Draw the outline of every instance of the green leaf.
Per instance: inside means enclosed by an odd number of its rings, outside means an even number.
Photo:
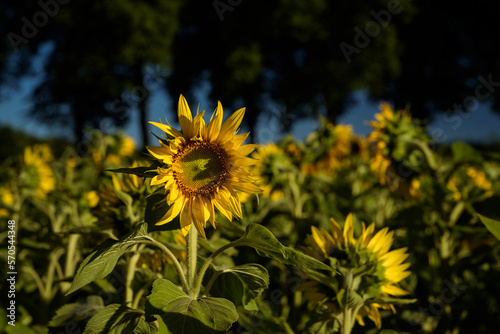
[[[258,264],[247,264],[222,270],[222,273],[218,276],[212,289],[214,295],[226,298],[233,302],[237,306],[241,305],[248,309],[248,308],[252,308],[252,301],[269,286],[269,276],[267,270],[262,266]]]
[[[66,295],[70,294],[95,280],[103,278],[110,274],[115,266],[119,258],[133,246],[138,243],[140,238],[147,235],[147,225],[143,223],[137,226],[134,231],[133,231],[119,240],[108,239],[101,244],[88,256],[82,262],[77,272],[70,288]]]
[[[77,322],[91,317],[95,314],[97,310],[104,308],[104,305],[101,297],[95,296],[88,296],[85,302],[80,302],[67,304],[58,309],[56,313],[47,326],[54,327],[65,326],[69,321]]]
[[[153,164],[148,167],[143,167],[125,168],[111,169],[106,171],[118,173],[132,174],[141,177],[153,177],[156,175],[159,164],[155,162],[153,162]]]
[[[398,334],[400,333],[394,330],[384,329],[382,330],[377,334]]]
[[[238,318],[238,314],[233,303],[227,299],[221,298],[205,297],[197,299],[193,299],[185,293],[171,281],[163,279],[159,279],[154,282],[152,293],[147,297],[146,308],[146,314],[149,316],[156,315],[160,316],[170,332],[178,334],[205,333],[225,333]]]
[[[451,145],[451,148],[454,161],[457,163],[480,163],[483,159],[480,153],[471,146],[465,143],[461,142],[456,142]]]
[[[486,217],[482,215],[478,214],[479,217],[482,222],[491,233],[500,241],[500,222],[490,218]]]
[[[35,330],[25,325],[17,323],[15,323],[15,326],[9,326],[11,325],[6,326],[5,331],[6,334],[38,334]]]
[[[121,191],[115,188],[113,188],[113,190],[117,196],[125,205],[130,206],[132,205],[133,200],[131,196],[128,193],[124,192]]]
[[[85,328],[83,334],[118,334],[123,333],[146,334],[156,334],[158,331],[154,324],[146,322],[144,311],[132,309],[126,306],[118,304],[111,304],[95,314],[90,320]]]
[[[154,193],[147,197],[147,200],[144,220],[148,225],[148,232],[159,231],[163,231],[180,229],[180,222],[179,217],[174,218],[173,220],[166,224],[159,226],[155,225],[166,213],[170,207],[167,203],[165,199],[165,195],[163,193],[163,189],[159,191]]]
[[[253,247],[260,255],[275,259],[281,263],[303,267],[333,271],[335,269],[311,257],[289,247],[286,247],[280,243],[272,233],[272,232],[263,226],[258,224],[249,224],[244,235],[245,236],[234,242],[235,246],[239,246],[243,245]]]
[[[391,298],[387,297],[389,298],[377,298],[370,300],[369,299],[369,303],[388,304],[397,304],[401,305],[414,303],[418,300],[416,299],[409,299],[395,298]]]

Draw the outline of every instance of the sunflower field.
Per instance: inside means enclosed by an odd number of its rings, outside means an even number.
[[[95,130],[84,154],[78,154],[74,144],[56,153],[51,145],[42,142],[28,147],[1,162],[0,192],[2,292],[0,330],[6,333],[257,333],[261,334],[326,333],[491,333],[500,326],[500,153],[497,146],[479,147],[460,142],[438,145],[424,124],[412,118],[408,110],[394,110],[384,102],[371,124],[372,132],[365,138],[355,135],[349,125],[323,123],[302,142],[289,135],[277,142],[262,145],[246,144],[248,133],[238,133],[246,109],[229,112],[219,103],[211,116],[201,112],[194,115],[182,95],[178,105],[178,129],[167,123],[151,123],[150,129],[159,138],[156,146],[138,147],[125,134],[103,135]]]

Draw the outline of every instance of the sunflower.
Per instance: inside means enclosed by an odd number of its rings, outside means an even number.
[[[404,263],[408,255],[406,247],[390,251],[393,241],[393,231],[389,232],[387,227],[375,233],[375,227],[374,222],[367,227],[362,222],[362,231],[357,239],[354,235],[353,215],[349,214],[346,219],[343,231],[335,220],[331,218],[331,232],[312,226],[312,235],[308,235],[308,239],[314,250],[314,256],[323,260],[329,258],[336,262],[337,268],[343,275],[343,279],[351,274],[351,287],[359,296],[363,296],[364,302],[353,315],[360,325],[364,325],[363,317],[366,316],[372,320],[379,329],[381,325],[381,318],[379,309],[387,309],[395,312],[394,305],[389,303],[376,303],[372,300],[393,296],[402,296],[409,294],[397,284],[410,275],[409,269],[410,263]],[[305,283],[305,298],[313,302],[313,305],[324,305],[336,315],[341,312],[342,308],[338,303],[337,296],[341,288],[349,283],[343,282],[332,290],[333,285],[326,286],[314,280],[314,274],[311,281]]]
[[[302,162],[301,167],[302,172],[307,175],[322,175],[336,176],[337,172],[349,168],[352,164],[353,160],[364,155],[366,151],[365,146],[365,142],[360,138],[353,134],[351,125],[335,125],[331,123],[324,123],[322,127],[308,136],[306,142],[308,154]]]
[[[279,147],[273,143],[269,143],[258,148],[251,156],[258,161],[250,170],[261,182],[262,194],[262,198],[268,198],[274,201],[284,197],[284,193],[283,191],[284,185],[288,183],[286,176],[287,175],[287,171],[292,165],[289,156]],[[245,201],[250,198],[247,194]]]
[[[43,199],[51,191],[55,189],[56,181],[52,170],[49,163],[53,161],[53,156],[50,147],[44,144],[37,144],[37,145],[26,147],[23,156],[23,178],[28,186],[36,191],[36,196]]]
[[[156,225],[166,224],[179,215],[182,233],[186,236],[193,222],[200,235],[206,238],[204,229],[208,219],[215,229],[215,216],[214,207],[230,221],[234,216],[242,218],[241,204],[236,191],[240,191],[248,193],[260,193],[261,189],[256,185],[251,173],[242,168],[255,164],[256,160],[246,157],[258,146],[252,144],[242,145],[250,133],[236,134],[245,113],[245,108],[237,110],[222,125],[223,111],[220,101],[208,124],[204,120],[204,111],[198,113],[194,119],[185,98],[181,95],[179,99],[178,114],[181,131],[175,129],[168,124],[149,122],[167,133],[165,139],[160,140],[160,147],[154,146],[146,147],[151,155],[160,161],[163,166],[157,168],[157,175],[152,178],[151,185],[164,185],[167,203],[171,207]]]

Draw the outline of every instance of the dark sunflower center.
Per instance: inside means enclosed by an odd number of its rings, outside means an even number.
[[[228,157],[226,152],[216,144],[212,143],[192,141],[187,143],[173,158],[173,163],[177,163],[177,167],[174,172],[174,176],[180,189],[187,195],[202,194],[211,194],[215,192],[217,188],[224,183],[228,172]]]

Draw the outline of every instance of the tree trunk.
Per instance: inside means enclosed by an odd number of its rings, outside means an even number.
[[[139,60],[135,65],[135,83],[136,87],[140,87],[141,95],[138,104],[139,114],[139,118],[143,148],[145,151],[145,147],[149,144],[148,141],[147,120],[148,122],[147,112],[149,96],[150,92],[146,89],[144,84],[143,69],[144,62]]]

